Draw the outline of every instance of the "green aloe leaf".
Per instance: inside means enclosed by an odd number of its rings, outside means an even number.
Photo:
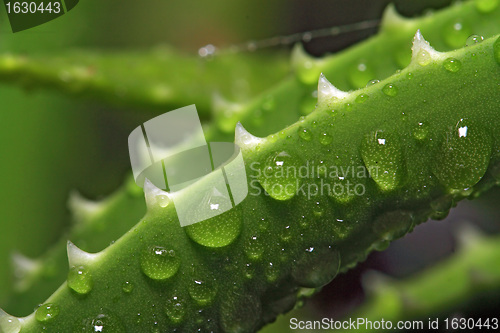
[[[439,264],[413,276],[400,280],[393,280],[379,273],[372,272],[366,277],[365,287],[368,291],[368,300],[356,312],[352,314],[352,318],[365,318],[369,320],[380,320],[382,313],[385,320],[389,320],[394,323],[406,320],[421,320],[426,326],[429,317],[433,317],[444,309],[452,308],[458,304],[476,299],[486,292],[492,296],[500,290],[500,270],[497,264],[500,259],[499,236],[485,236],[468,226],[461,229],[459,236],[459,250],[450,258],[445,260]],[[441,319],[441,326],[445,325]]]
[[[259,132],[264,135],[272,131],[266,127],[278,126],[282,126],[291,122],[291,119],[296,119],[301,112],[306,113],[313,109],[310,102],[312,99],[308,97],[310,92],[315,89],[311,87],[311,83],[304,79],[303,74],[308,74],[303,71],[301,73],[300,66],[296,68],[297,77],[289,80],[267,92],[258,97],[249,103],[240,104],[232,109],[238,112],[219,112],[216,116],[216,124],[210,127],[211,130],[210,135],[214,138],[219,137],[223,137],[227,138],[228,133],[233,131],[234,125],[238,119],[243,119],[248,128],[251,128],[253,132]],[[125,207],[117,208],[121,206],[117,204],[112,205],[104,204],[101,208],[105,213],[100,216],[92,215],[94,217],[84,218],[93,221],[100,221],[94,225],[104,225],[104,228],[109,228],[109,221],[119,218],[122,216],[130,222],[124,223],[124,229],[109,237],[99,237],[100,241],[97,242],[98,246],[87,246],[84,242],[90,239],[99,232],[99,228],[94,228],[92,223],[88,224],[88,229],[83,228],[82,238],[75,237],[70,239],[80,239],[81,247],[89,251],[95,251],[101,249],[103,245],[120,235],[123,231],[128,229],[125,225],[133,224],[134,218],[130,218]],[[491,35],[496,29],[494,16],[499,14],[494,7],[481,7],[485,1],[479,1],[473,4],[470,3],[454,7],[450,12],[454,12],[459,17],[467,17],[471,15],[467,22],[472,22],[472,27],[474,31],[487,35]],[[373,159],[379,161],[380,158],[381,167],[386,171],[390,169],[405,157],[405,153],[395,149],[395,146],[388,146],[385,153],[392,156],[386,160],[381,161],[384,157],[382,153],[377,151],[377,145],[373,145],[373,139],[370,143],[370,134],[366,134],[367,139],[364,144],[360,144],[363,160],[363,161]],[[378,187],[383,189],[383,193],[394,191],[397,187],[405,178],[409,176],[405,168],[395,168],[397,176],[384,173],[379,177],[373,177]],[[430,207],[434,210],[433,217],[439,217],[445,215],[446,211],[453,202],[450,197],[455,196],[455,201],[462,196],[478,195],[479,191],[471,194],[471,189],[460,194],[455,188],[452,193],[433,201]],[[399,33],[395,33],[398,24],[403,24],[388,11],[385,24],[387,27],[387,22],[392,22],[396,27],[393,27],[393,38],[387,38],[382,41],[379,38],[379,43],[371,44],[371,46],[363,49],[366,55],[378,49],[377,45],[391,45],[380,54],[382,55],[388,52],[394,55],[397,49],[396,44],[389,44],[399,36],[403,40]],[[346,59],[350,58],[345,54],[341,57],[337,58],[337,61],[314,61],[315,63],[311,70],[311,77],[319,74],[316,62],[320,64],[323,71],[327,73],[329,68],[336,68],[343,77],[349,82],[349,77],[352,76],[352,72],[346,71],[341,71],[341,67],[348,64]],[[464,181],[461,180],[455,183],[456,179],[464,179],[469,176],[469,172],[463,170],[452,177],[450,177],[447,171],[439,171],[439,167],[433,166],[430,171],[440,178],[440,181],[448,186],[464,185]],[[315,128],[319,125],[310,122],[302,123],[302,125],[311,124],[310,128],[304,126],[300,129],[299,136],[302,140],[315,139]],[[445,30],[439,30],[439,26],[432,26],[433,29],[429,31],[431,35],[430,38],[435,45],[441,45],[443,37],[446,40]],[[415,27],[421,26],[423,30],[427,23],[431,25],[436,22],[447,21],[442,18],[444,17],[451,20],[452,16],[444,16],[446,11],[435,15],[434,19],[422,20],[423,22],[415,23]],[[425,140],[429,132],[429,127],[423,121],[414,131],[414,137],[418,140]],[[481,168],[475,168],[471,173],[470,177],[476,179],[480,178],[483,179],[476,189],[486,188],[493,183],[491,180],[483,184],[483,180],[488,177],[482,178],[484,166]],[[399,86],[392,83],[383,87],[382,91],[386,96],[395,97],[399,96],[401,91]],[[443,63],[443,66],[448,72],[461,71],[463,63],[452,60]],[[190,237],[204,244],[215,244],[214,237],[197,237],[196,232],[188,231]],[[477,155],[468,156],[468,163],[476,163],[475,157],[485,155],[486,148],[487,144],[480,144],[477,151],[473,150]],[[379,78],[383,78],[400,66],[397,62],[389,62],[390,66],[381,65],[380,68],[385,68],[385,74],[377,74]],[[320,135],[319,143],[329,146],[334,140],[332,135],[326,131]],[[495,164],[498,157],[498,149],[492,156],[491,166],[489,173],[491,175],[498,175],[498,164]],[[345,97],[345,95],[332,88],[325,79],[322,79],[319,91],[323,87],[324,93],[329,91],[338,93],[338,96]],[[116,195],[116,202],[127,203],[126,194],[127,190],[123,190]],[[338,199],[342,203],[339,209],[343,215],[344,206],[351,203],[352,198],[348,197]],[[287,137],[286,131],[282,131],[269,139],[279,142],[283,138]],[[384,133],[387,137],[376,138],[379,143],[378,139],[391,141],[398,140],[397,136],[392,133]],[[356,107],[356,103],[347,101],[344,106],[347,112]],[[58,256],[60,256],[59,265],[64,258],[61,256],[64,245],[62,242],[58,247]],[[91,284],[81,282],[80,287],[75,287],[76,289],[85,291]],[[323,214],[323,209],[313,210],[313,215],[321,218]],[[387,239],[383,241],[377,243],[375,248],[380,249],[387,245]],[[263,109],[265,111],[274,111],[274,118],[272,112],[268,114],[264,112],[264,117],[255,117],[254,112],[262,114]],[[132,284],[125,284],[123,290],[132,292],[134,288]],[[483,140],[477,140],[482,135],[471,137],[472,145]],[[364,101],[369,102],[371,97],[365,98],[370,95],[362,95],[359,99],[360,102]],[[319,95],[324,99],[320,103],[320,109],[325,107],[325,103],[329,104],[327,99],[325,102],[324,95]],[[139,208],[130,207],[131,214],[139,214]],[[280,110],[293,110],[293,112],[286,112],[287,118],[283,120],[283,112]],[[263,186],[273,186],[274,184],[268,181],[262,181]],[[420,56],[422,64],[426,64],[426,55]],[[137,203],[136,207],[140,207],[140,201],[136,198],[130,202]],[[451,164],[457,161],[457,156],[451,155]],[[307,57],[303,55],[298,57],[299,60],[309,61]],[[456,38],[463,42],[466,36],[462,34]],[[487,32],[479,32],[480,28],[486,26]],[[389,214],[389,218],[385,218],[386,221],[398,215],[393,215]],[[362,48],[363,44],[358,48],[352,49],[352,53]],[[295,60],[296,66],[301,64],[301,61],[297,61],[297,54]],[[134,197],[133,190],[128,192],[130,197]],[[221,241],[219,245],[229,242],[228,237],[225,241]],[[409,39],[399,44],[400,46],[408,43]],[[232,232],[233,236],[237,231],[233,226]],[[260,125],[258,121],[253,122],[254,117],[261,121]],[[407,219],[409,214],[404,214],[402,218]],[[439,50],[451,47],[452,46],[446,45]],[[337,82],[335,76],[333,81],[341,86],[342,84]],[[468,11],[460,11],[460,8],[466,8]],[[494,89],[493,91],[492,98],[496,97]],[[458,128],[471,128],[467,125]],[[461,162],[464,156],[458,155]],[[287,195],[280,197],[283,199],[287,199]],[[384,195],[380,195],[389,201],[390,197],[385,198]],[[494,139],[491,147],[495,147]],[[452,147],[455,151],[460,147]],[[378,35],[384,35],[384,30]],[[393,238],[386,235],[383,238]],[[484,23],[482,22],[493,22],[493,24]],[[220,109],[227,108],[227,104]],[[271,130],[277,131],[279,129],[275,128]],[[401,117],[404,119],[410,119],[403,116]],[[327,206],[326,212],[330,211]],[[293,95],[295,99],[289,98]],[[272,124],[267,122],[272,120]],[[28,72],[27,77],[31,76]],[[316,103],[315,99],[312,104]],[[443,43],[451,43],[446,41]],[[231,235],[230,231],[227,235]],[[328,75],[329,79],[332,76]],[[92,233],[93,229],[96,232]],[[377,69],[379,67],[372,67]],[[51,257],[50,254],[47,258]],[[251,255],[255,256],[255,253]]]
[[[71,270],[67,281],[31,316],[22,320],[23,332],[36,331],[44,327],[49,331],[87,331],[97,327],[114,332],[129,330],[163,331],[172,329],[241,332],[253,331],[294,306],[296,300],[308,292],[306,288],[318,288],[327,283],[340,271],[346,270],[365,258],[371,250],[384,248],[389,241],[400,237],[431,216],[445,213],[454,202],[466,197],[474,197],[497,182],[500,156],[499,127],[496,121],[499,98],[498,89],[500,43],[498,36],[473,46],[446,53],[435,52],[418,33],[415,38],[412,61],[406,69],[374,85],[349,93],[340,92],[324,78],[320,77],[318,107],[313,113],[280,132],[262,139],[254,137],[238,125],[235,142],[241,146],[246,162],[250,194],[243,203],[232,210],[203,222],[181,229],[169,196],[148,184],[145,189],[148,212],[138,224],[112,245],[97,254],[88,254],[69,244],[68,248]],[[187,200],[203,186],[210,176],[186,190],[180,199]],[[323,196],[315,192],[325,188],[328,183],[333,190]],[[349,182],[355,192],[345,190]],[[282,174],[286,169],[298,172]]]
[[[0,56],[0,80],[22,86],[28,89],[39,87],[55,89],[71,95],[88,97],[105,101],[112,104],[159,109],[172,108],[184,105],[188,101],[196,103],[203,117],[209,118],[209,111],[212,105],[214,96],[223,96],[235,101],[245,100],[258,93],[282,78],[289,71],[289,63],[282,53],[251,54],[239,53],[234,54],[230,53],[208,59],[179,52],[167,47],[161,47],[148,52],[111,52],[105,53],[86,51],[74,51],[56,56],[32,55],[28,56],[5,53]],[[228,85],[233,81],[237,85]]]

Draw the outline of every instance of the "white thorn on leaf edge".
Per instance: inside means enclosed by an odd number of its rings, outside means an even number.
[[[98,212],[102,206],[100,202],[91,201],[85,198],[79,193],[76,191],[71,191],[68,202],[68,206],[75,216],[77,220],[81,220],[81,219],[92,215]]]
[[[20,332],[22,325],[22,323],[23,319],[10,315],[4,311],[0,308],[0,332],[5,333],[16,333]]]
[[[253,135],[246,130],[240,122],[239,121],[236,125],[235,130],[235,144],[236,144],[241,148],[255,146],[265,140],[263,139]]]
[[[67,246],[67,251],[69,266],[71,267],[89,264],[90,263],[100,256],[100,253],[89,253],[80,249],[74,244],[70,241],[68,239]]]
[[[167,207],[171,200],[170,194],[157,187],[147,178],[145,178],[144,185],[144,192],[147,205],[150,207],[154,206],[158,204],[161,207]]]
[[[377,271],[372,270],[366,272],[362,277],[362,285],[364,290],[369,293],[374,293],[380,290],[384,286],[392,285],[394,279],[387,275]]]
[[[241,104],[232,102],[223,97],[220,93],[216,92],[215,91],[212,95],[211,104],[213,110],[217,113],[223,113],[226,115],[231,114],[240,110],[242,106]]]
[[[302,44],[300,43],[296,43],[293,48],[291,54],[291,63],[293,67],[297,67],[299,66],[303,67],[307,67],[307,63],[315,61],[315,58],[309,55],[305,50]]]
[[[14,275],[16,279],[16,284],[18,283],[23,284],[26,277],[33,274],[41,268],[41,264],[39,260],[34,260],[25,256],[18,252],[14,252],[11,256],[11,263],[12,261]]]
[[[322,72],[319,77],[318,84],[318,103],[322,103],[330,101],[332,99],[341,99],[346,97],[349,93],[342,91],[338,89],[332,84],[328,80]]]
[[[482,241],[485,237],[484,232],[477,226],[469,222],[464,223],[459,225],[456,231],[455,236],[460,247],[464,248],[468,248],[472,247]]]
[[[442,53],[437,51],[432,47],[430,45],[424,38],[420,31],[421,30],[417,30],[413,40],[412,53],[412,63],[417,63],[420,65],[424,66],[428,64],[433,60],[439,59]]]
[[[382,27],[393,26],[399,26],[408,22],[412,20],[410,19],[405,17],[400,14],[393,3],[390,3],[383,12],[381,25]]]

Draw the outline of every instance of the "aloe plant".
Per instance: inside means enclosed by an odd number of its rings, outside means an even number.
[[[377,313],[383,312],[386,319],[395,321],[400,320],[431,317],[441,309],[458,304],[468,299],[475,299],[471,294],[478,294],[485,290],[493,292],[498,290],[499,275],[498,266],[494,263],[498,262],[498,236],[492,236],[488,237],[473,229],[469,226],[462,229],[458,235],[460,246],[456,255],[444,261],[441,265],[431,268],[412,277],[398,281],[393,281],[389,278],[378,273],[373,273],[368,277],[366,282],[369,293],[369,300],[352,316],[358,318],[372,318],[369,320],[379,320]],[[440,290],[439,294],[435,294],[435,290]],[[389,309],[388,305],[392,303],[393,307]]]
[[[22,319],[2,315],[3,330],[29,332],[44,328],[49,331],[165,331],[169,330],[246,332],[254,331],[294,306],[295,302],[332,280],[338,272],[353,267],[371,251],[384,249],[392,239],[399,238],[430,217],[441,217],[460,199],[476,196],[498,182],[500,165],[499,127],[496,118],[498,107],[499,41],[495,23],[500,11],[495,1],[480,1],[460,5],[428,18],[404,21],[389,10],[378,36],[337,56],[316,60],[294,51],[295,76],[285,80],[248,103],[218,103],[223,112],[216,113],[208,134],[215,139],[226,137],[239,119],[257,132],[277,132],[264,138],[255,137],[240,125],[236,125],[236,140],[245,156],[250,194],[240,206],[215,218],[184,228],[180,227],[169,195],[149,184],[145,187],[147,214],[134,226],[142,202],[133,184],[128,184],[107,202],[94,205],[75,198],[72,203],[82,222],[70,237],[76,242],[96,240],[85,249],[96,252],[130,228],[118,241],[96,254],[87,253],[68,242],[69,272],[61,266],[64,240],[39,263],[31,263],[18,259],[27,269],[18,289],[22,297],[31,298],[26,290],[40,290],[40,286],[57,283],[62,278],[68,280],[30,316]],[[465,32],[436,32],[437,21],[453,22],[464,16],[478,33],[493,37],[471,46],[444,53],[437,52],[416,32],[409,66],[397,72],[409,60],[404,54],[410,30],[429,29],[430,40],[437,39],[449,49],[457,47]],[[40,73],[30,61],[10,56],[2,61],[4,78],[10,80],[21,74],[45,86],[54,77],[52,72]],[[349,92],[340,91],[328,81],[322,71],[343,89],[358,88],[365,77],[384,79],[367,87]],[[209,177],[178,195],[188,202]],[[319,78],[317,107],[311,105],[312,77]],[[123,229],[113,229],[114,235],[106,235],[115,219],[127,219]],[[334,77],[342,67],[355,70]],[[382,60],[369,60],[378,53],[387,56]],[[279,130],[298,118],[302,112],[308,114],[291,125]],[[307,170],[308,176],[301,175],[299,170]],[[288,169],[299,173],[286,174]]]

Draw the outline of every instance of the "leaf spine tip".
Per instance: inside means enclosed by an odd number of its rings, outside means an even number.
[[[388,4],[383,13],[382,17],[381,26],[382,28],[393,27],[398,27],[412,20],[403,16],[398,12],[394,3],[389,3],[391,4]]]
[[[474,246],[484,240],[485,236],[484,232],[478,227],[470,222],[467,222],[460,225],[457,229],[455,233],[455,237],[460,248],[464,248],[466,249]]]
[[[347,97],[348,93],[340,90],[330,83],[323,73],[321,73],[318,80],[318,103],[322,103],[327,102],[332,99],[341,99]]]
[[[381,287],[389,285],[393,282],[391,277],[378,271],[371,270],[366,272],[362,279],[362,284],[363,288],[367,293],[374,294],[378,292],[381,288]]]
[[[25,319],[10,315],[1,308],[0,309],[0,332],[7,333],[18,333],[21,329],[21,325],[24,320]]]
[[[144,191],[146,202],[148,207],[152,207],[159,203],[160,203],[160,206],[166,206],[171,198],[171,194],[161,189],[156,186],[147,178],[145,178],[144,183]]]
[[[15,276],[18,281],[21,281],[28,276],[34,273],[40,269],[41,265],[40,261],[29,258],[18,252],[11,253],[11,262],[13,267],[13,271]]]
[[[412,63],[415,62],[422,64],[425,64],[432,59],[436,59],[440,57],[441,53],[437,51],[432,47],[428,41],[426,41],[421,32],[420,29],[418,29],[413,39],[412,52]]]
[[[299,67],[305,63],[306,62],[315,61],[315,58],[308,54],[305,50],[302,44],[303,43],[296,43],[293,47],[291,54],[291,62],[293,67],[295,68]]]
[[[83,197],[79,192],[74,190],[70,192],[68,202],[68,206],[70,210],[75,216],[76,221],[80,222],[84,219],[97,213],[102,207],[102,203],[89,200]]]
[[[264,139],[253,135],[244,128],[242,124],[239,121],[236,125],[235,130],[235,144],[236,144],[241,148],[252,146],[254,146],[263,141]]]
[[[218,92],[217,91],[213,93],[212,92],[211,101],[211,106],[213,110],[217,113],[221,113],[232,112],[239,110],[242,106],[238,103],[235,103],[230,101],[223,96]]]
[[[75,244],[68,240],[67,245],[67,251],[69,266],[72,267],[81,265],[85,265],[94,260],[101,254],[99,253],[89,253],[78,248]]]

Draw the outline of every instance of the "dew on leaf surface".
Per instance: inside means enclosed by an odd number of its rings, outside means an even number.
[[[176,274],[180,265],[180,260],[173,249],[169,249],[159,246],[152,246],[144,250],[141,257],[141,269],[148,277],[154,280],[164,280],[169,278]]]
[[[485,173],[488,166],[492,148],[491,137],[480,128],[475,126],[472,122],[465,118],[463,118],[456,123],[447,134],[440,147],[435,153],[433,168],[434,173],[442,184],[450,189],[456,189],[458,190],[468,188],[479,182]]]
[[[36,310],[35,315],[36,320],[40,322],[47,322],[51,321],[57,317],[60,311],[59,306],[56,305],[52,303],[45,303],[47,304],[43,304]]]
[[[448,71],[453,73],[458,72],[461,68],[462,65],[460,61],[454,58],[447,58],[447,59],[443,61],[443,67]]]
[[[322,246],[310,246],[300,253],[299,256],[295,262],[292,271],[292,276],[299,285],[303,287],[314,288],[318,288],[323,286],[330,282],[338,274],[340,267],[340,253],[331,246],[324,245]]]
[[[282,151],[273,153],[267,158],[261,171],[259,179],[260,183],[266,192],[273,198],[277,200],[288,200],[294,197],[300,185],[300,179],[297,175],[297,170],[302,164],[299,158],[292,155],[285,151]]]
[[[392,97],[393,97],[397,96],[398,92],[398,89],[396,85],[389,83],[390,84],[386,84],[382,89],[382,92],[386,95]]]
[[[377,184],[382,191],[390,191],[399,187],[402,181],[404,169],[403,150],[400,140],[397,135],[378,130],[367,135],[363,141],[361,147],[361,155],[366,166],[372,178]]]
[[[93,286],[93,280],[91,274],[85,266],[74,266],[69,270],[68,277],[67,281],[68,285],[71,289],[79,294],[88,294],[92,290]]]

